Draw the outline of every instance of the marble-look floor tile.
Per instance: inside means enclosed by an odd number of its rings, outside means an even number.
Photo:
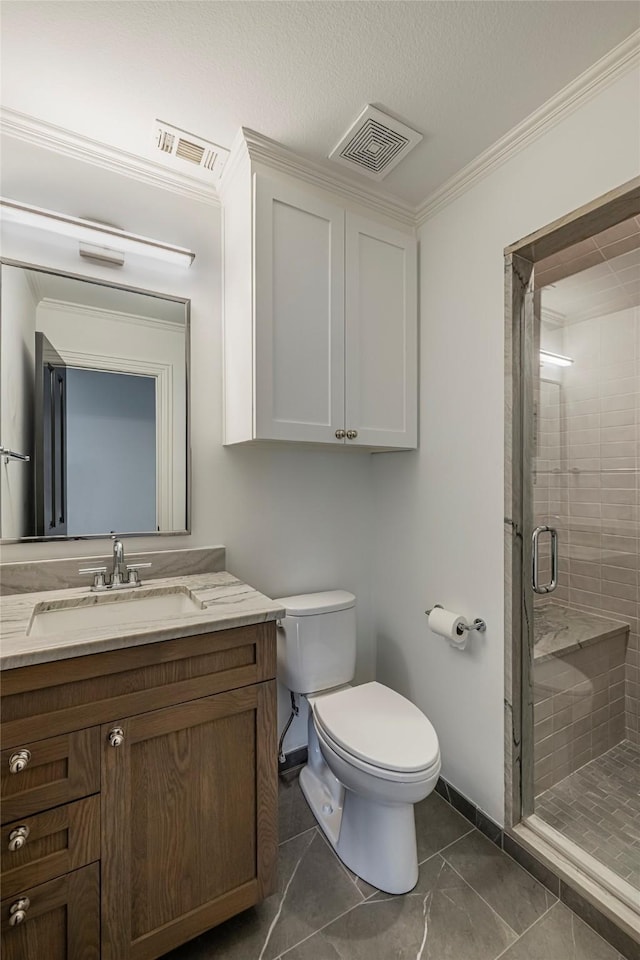
[[[619,953],[603,940],[564,905],[557,902],[548,912],[522,935],[519,940],[501,955],[500,960],[619,960]]]
[[[262,903],[242,913],[167,955],[163,960],[272,960],[361,901],[362,897],[337,860],[318,830],[314,828],[282,844],[280,850],[278,891]]]
[[[442,854],[447,861],[500,916],[519,934],[523,932],[549,909],[555,901],[555,897],[494,844],[478,832],[474,831],[447,848]]]
[[[378,888],[374,887],[366,881],[356,875],[347,867],[343,864],[344,868],[354,883],[364,899],[370,898],[373,894],[378,892]]]
[[[426,799],[415,805],[415,816],[418,858],[420,863],[474,829],[468,820],[456,811],[441,797],[433,791]]]
[[[392,896],[380,893],[346,913],[307,940],[284,953],[282,960],[417,960],[493,960],[517,938],[511,929],[438,854],[421,865],[418,883],[412,892],[403,896]]]
[[[279,842],[281,843],[307,830],[316,825],[316,820],[303,795],[297,775],[292,778],[280,778],[278,796],[279,832]]]

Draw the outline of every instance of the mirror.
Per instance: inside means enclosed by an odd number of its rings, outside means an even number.
[[[124,534],[172,534],[188,532],[188,402],[189,301],[53,272],[44,268],[4,261],[1,266],[0,334],[0,452],[1,536],[4,541],[52,538],[80,538]]]

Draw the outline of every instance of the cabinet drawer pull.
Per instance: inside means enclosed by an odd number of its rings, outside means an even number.
[[[30,902],[29,898],[25,897],[14,902],[9,909],[9,923],[12,927],[23,923],[26,918],[26,912],[30,906]]]
[[[347,432],[343,429],[339,429],[335,431],[335,435],[336,439],[341,440],[345,439],[346,433]]]
[[[108,740],[109,744],[113,747],[117,747],[121,746],[124,741],[124,732],[122,728],[116,727],[111,730],[108,735]]]
[[[15,852],[21,849],[25,846],[30,830],[28,826],[22,825],[12,830],[8,838],[8,848],[10,852]]]
[[[346,437],[351,440],[356,439],[358,435],[358,431],[356,430],[351,429],[346,431]]]
[[[10,756],[9,761],[10,774],[17,774],[24,770],[31,758],[31,752],[26,748],[18,751]]]

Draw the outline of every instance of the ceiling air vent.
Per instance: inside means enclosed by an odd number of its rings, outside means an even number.
[[[221,175],[224,164],[229,155],[229,151],[213,143],[159,120],[155,120],[155,146],[162,155],[163,162],[192,175],[200,173],[208,179],[218,179]]]
[[[331,159],[376,180],[381,180],[405,157],[407,153],[423,139],[422,135],[372,106],[368,105],[329,155]]]

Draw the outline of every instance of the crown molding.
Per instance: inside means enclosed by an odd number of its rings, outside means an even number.
[[[179,171],[169,170],[162,165],[19,112],[3,106],[0,110],[0,129],[4,135],[95,166],[174,193],[189,199],[219,206],[219,198],[215,186],[206,184]]]
[[[372,189],[366,184],[361,184],[337,172],[333,172],[315,161],[300,156],[277,142],[250,129],[243,127],[232,148],[232,155],[227,163],[232,174],[236,163],[241,160],[244,148],[252,160],[340,196],[345,200],[364,205],[370,209],[413,228],[416,226],[415,207],[411,204],[390,193]]]
[[[541,309],[541,319],[551,325],[557,327],[564,327],[567,318],[565,314],[559,311],[543,306]]]
[[[539,137],[598,93],[634,68],[640,61],[640,29],[638,29],[525,119],[468,164],[431,194],[416,208],[416,221],[418,228],[434,215]]]
[[[66,316],[74,316],[84,319],[89,318],[93,321],[114,322],[161,330],[168,333],[175,333],[185,336],[185,324],[179,322],[119,311],[45,297],[39,301],[39,306],[51,313],[60,313]]]

